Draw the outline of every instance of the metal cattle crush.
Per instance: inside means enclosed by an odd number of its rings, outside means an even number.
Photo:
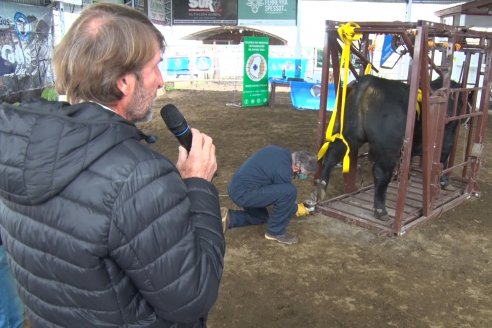
[[[390,221],[381,221],[373,218],[373,185],[356,188],[357,154],[352,154],[350,171],[344,177],[345,194],[317,203],[317,212],[390,235],[402,236],[410,229],[455,207],[470,197],[480,195],[478,177],[482,162],[485,130],[487,125],[492,59],[492,33],[480,32],[465,28],[423,21],[416,23],[392,23],[370,22],[360,23],[354,31],[361,34],[360,41],[351,43],[351,51],[362,65],[358,70],[351,63],[350,70],[356,77],[363,73],[370,61],[369,56],[371,37],[378,34],[392,34],[410,56],[413,64],[409,65],[407,82],[410,86],[410,95],[405,136],[398,171],[388,189],[386,205],[390,216]],[[339,90],[341,41],[337,31],[342,22],[326,21],[326,27],[322,74],[322,92],[320,100],[319,138],[317,146],[323,145],[327,121],[326,105],[328,97],[328,84],[330,80],[335,81],[335,90]],[[444,125],[451,120],[466,120],[468,129],[458,128],[458,133],[463,149],[458,152],[456,142],[447,168],[443,168],[440,162],[440,155]],[[418,90],[422,90],[423,144],[423,153],[417,165],[411,158],[411,151]],[[452,94],[466,97],[472,95],[472,110],[468,112],[454,103],[454,115],[446,115],[447,102]],[[459,81],[461,88],[450,89],[450,81],[453,70],[454,52],[463,52],[464,58]],[[431,93],[429,81],[439,75],[444,79],[444,88]],[[453,186],[451,190],[442,190],[439,184],[441,175],[448,175]],[[475,74],[471,69],[472,63],[477,69]],[[340,111],[340,100],[336,106]]]

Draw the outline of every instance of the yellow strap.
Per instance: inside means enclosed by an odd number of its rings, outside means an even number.
[[[370,63],[368,63],[365,69],[365,70],[364,74],[367,75],[373,74],[372,73],[372,64]]]
[[[318,160],[322,159],[329,147],[329,143],[334,141],[337,138],[342,140],[347,149],[343,160],[343,172],[345,173],[349,172],[350,164],[350,156],[349,158],[350,149],[348,144],[343,135],[345,102],[349,75],[350,53],[351,43],[360,39],[362,35],[360,34],[355,34],[354,29],[361,27],[357,24],[349,21],[349,23],[343,24],[338,28],[338,33],[341,39],[344,43],[341,59],[341,70],[343,70],[343,85],[340,112],[340,129],[339,133],[333,134],[333,130],[337,114],[337,108],[336,106],[331,116],[329,124],[326,133],[325,143],[323,144],[318,153]],[[338,104],[339,91],[337,92],[335,104]]]
[[[422,101],[423,96],[422,95],[422,90],[420,89],[418,89],[417,101],[416,105],[417,119],[420,119],[420,114],[421,112],[419,103],[423,102]]]

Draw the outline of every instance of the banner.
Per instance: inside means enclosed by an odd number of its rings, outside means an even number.
[[[380,66],[383,66],[384,64],[391,55],[393,54],[392,43],[393,36],[390,34],[386,34],[384,37],[384,41],[383,46],[381,52]]]
[[[165,25],[171,25],[171,22],[167,20],[166,15],[166,5],[165,0],[150,0],[149,3],[148,12],[148,16],[151,21],[156,24]]]
[[[53,43],[51,7],[31,6],[12,3],[0,2],[0,98],[18,95],[27,90],[40,89],[53,84],[53,76],[51,68],[51,62]]]
[[[261,1],[251,0],[243,0],[238,2],[238,25],[242,26],[261,25],[296,26],[297,10],[297,0],[265,0]]]
[[[145,4],[146,0],[133,0],[133,8],[138,10],[144,13],[144,14],[148,14],[145,11],[146,4],[145,6]]]
[[[291,81],[290,84],[291,91],[290,92],[291,96],[291,100],[294,107],[299,110],[320,110],[321,83],[304,82],[300,81]],[[335,87],[333,83],[329,83],[328,88],[329,92],[328,93],[327,104],[326,111],[333,111],[335,107],[335,103],[336,97]]]
[[[290,78],[294,77],[299,78],[304,78],[307,70],[308,64],[308,60],[304,58],[303,59],[289,58],[270,57],[268,61],[268,75],[270,79],[274,77],[279,78]]]
[[[170,57],[166,58],[166,71],[168,76],[176,76],[176,77],[188,75],[193,75],[197,76],[200,74],[212,74],[214,69],[213,60],[211,56],[205,55],[196,55],[194,56],[178,56]]]
[[[221,0],[172,0],[173,16],[173,25],[237,25],[237,10],[238,0]]]
[[[252,37],[244,36],[244,63],[243,86],[243,91],[242,106],[244,107],[263,106],[268,104],[268,67],[269,37]]]

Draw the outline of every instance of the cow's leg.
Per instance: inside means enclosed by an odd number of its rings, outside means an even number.
[[[330,176],[333,169],[337,164],[341,162],[343,158],[346,151],[346,147],[342,141],[337,139],[331,143],[323,159],[323,164],[321,173],[320,177],[316,182],[316,201],[322,201],[326,196],[326,191]],[[350,150],[353,151],[353,149]]]
[[[447,174],[443,174],[445,175],[441,175],[440,180],[440,187],[443,189],[447,189],[449,185],[449,175]],[[441,162],[443,169],[446,169],[448,165],[448,159],[446,159]]]
[[[395,161],[392,161],[384,157],[381,161],[377,161],[374,163],[372,171],[374,180],[374,214],[375,218],[384,221],[390,220],[385,206],[387,190],[389,184],[391,180],[396,163]]]

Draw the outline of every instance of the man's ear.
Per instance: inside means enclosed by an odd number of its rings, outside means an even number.
[[[130,95],[134,87],[135,80],[135,76],[132,74],[125,74],[125,75],[118,79],[117,82],[117,86],[120,91],[126,96]]]

